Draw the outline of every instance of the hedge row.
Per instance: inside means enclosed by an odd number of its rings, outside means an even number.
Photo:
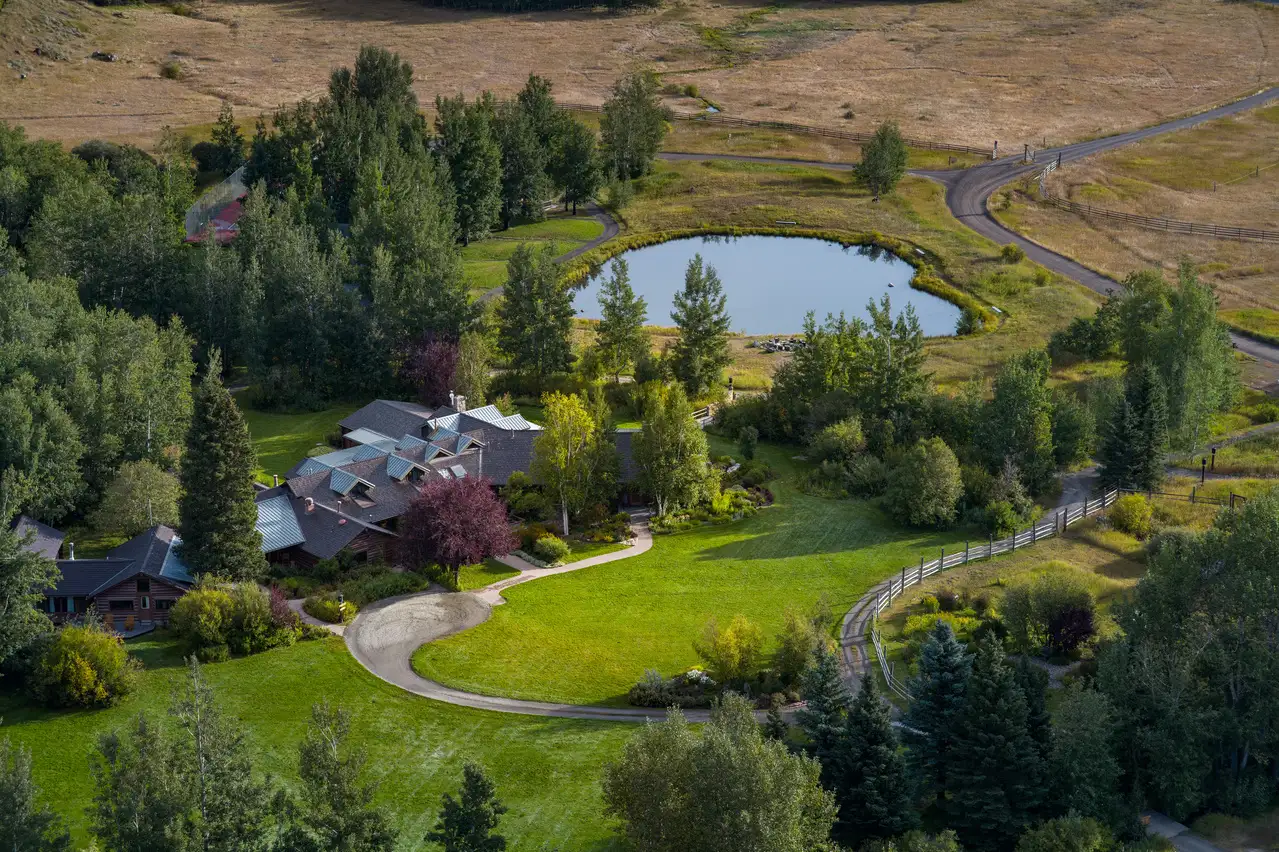
[[[708,227],[653,231],[619,237],[579,256],[565,266],[562,277],[570,285],[580,284],[597,271],[610,259],[627,251],[679,239],[700,236],[781,236],[819,239],[850,247],[870,245],[888,252],[916,269],[909,286],[943,299],[979,317],[983,328],[989,331],[998,325],[998,316],[969,293],[951,284],[935,272],[934,261],[940,265],[940,258],[903,240],[873,232],[861,233],[830,229],[712,226]]]

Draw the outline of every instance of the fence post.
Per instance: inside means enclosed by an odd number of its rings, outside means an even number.
[[[901,580],[903,592],[906,587],[906,569],[905,565],[901,570]]]
[[[969,561],[970,553],[970,544],[968,540],[966,540],[965,545],[965,551],[964,562],[966,565]]]
[[[945,550],[943,546],[941,549],[941,555],[939,561],[939,571],[946,569],[944,563],[945,557]]]
[[[1196,487],[1192,486],[1190,497],[1190,502],[1195,505],[1196,502]]]
[[[1017,532],[1014,526],[1014,533],[1011,539],[1011,552],[1015,553],[1016,545]]]
[[[993,534],[989,535],[988,552],[988,559],[992,559],[994,555],[993,546]]]
[[[1032,524],[1030,529],[1031,533],[1032,544],[1037,541],[1037,527],[1036,523],[1032,519]]]

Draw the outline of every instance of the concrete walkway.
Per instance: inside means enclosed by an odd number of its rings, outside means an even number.
[[[298,615],[302,623],[313,626],[323,627],[336,635],[343,636],[346,629],[344,625],[328,623],[312,616],[304,611],[303,605],[305,599],[291,599],[286,602],[291,610]]]
[[[630,558],[649,551],[653,539],[645,521],[636,526],[636,539],[626,549],[543,570],[511,555],[499,559],[521,573],[472,592],[429,591],[380,601],[361,611],[345,631],[345,641],[352,655],[374,675],[409,692],[438,701],[469,708],[539,716],[634,722],[665,719],[665,709],[615,708],[533,701],[482,695],[458,690],[420,676],[412,670],[411,657],[417,649],[428,642],[466,630],[487,620],[493,607],[506,602],[500,593],[517,584]],[[684,715],[691,721],[706,721],[708,711],[688,710]]]

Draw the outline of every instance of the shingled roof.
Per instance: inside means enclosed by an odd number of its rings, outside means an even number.
[[[65,533],[24,515],[20,515],[12,526],[20,539],[25,539],[28,534],[32,536],[31,541],[23,543],[24,548],[30,552],[36,553],[49,559],[57,559],[62,544],[65,539]]]
[[[167,582],[184,589],[195,581],[177,553],[181,540],[173,529],[163,525],[158,525],[109,551],[105,559],[59,560],[58,565],[62,576],[56,586],[46,591],[47,595],[77,597],[92,597],[138,574],[144,574]]]

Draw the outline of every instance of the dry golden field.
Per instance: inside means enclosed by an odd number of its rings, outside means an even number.
[[[322,92],[330,69],[352,60],[360,44],[379,44],[399,52],[416,65],[419,95],[427,102],[438,92],[514,91],[530,71],[550,77],[564,100],[599,103],[616,77],[639,65],[657,69],[667,83],[692,84],[729,114],[865,129],[888,117],[898,120],[907,134],[973,143],[1062,142],[1147,123],[1248,93],[1278,78],[1270,45],[1279,44],[1279,10],[1252,3],[1215,0],[975,0],[959,3],[798,3],[781,6],[705,0],[670,0],[657,10],[614,15],[597,11],[513,15],[444,11],[404,0],[195,0],[181,4],[98,8],[80,0],[8,0],[0,12],[0,47],[8,61],[0,91],[0,117],[24,124],[33,135],[72,141],[94,136],[152,141],[160,127],[208,123],[225,97],[249,114]],[[160,66],[172,60],[182,65],[182,79],[161,78]],[[93,50],[115,52],[120,61],[105,64],[88,58]]]

